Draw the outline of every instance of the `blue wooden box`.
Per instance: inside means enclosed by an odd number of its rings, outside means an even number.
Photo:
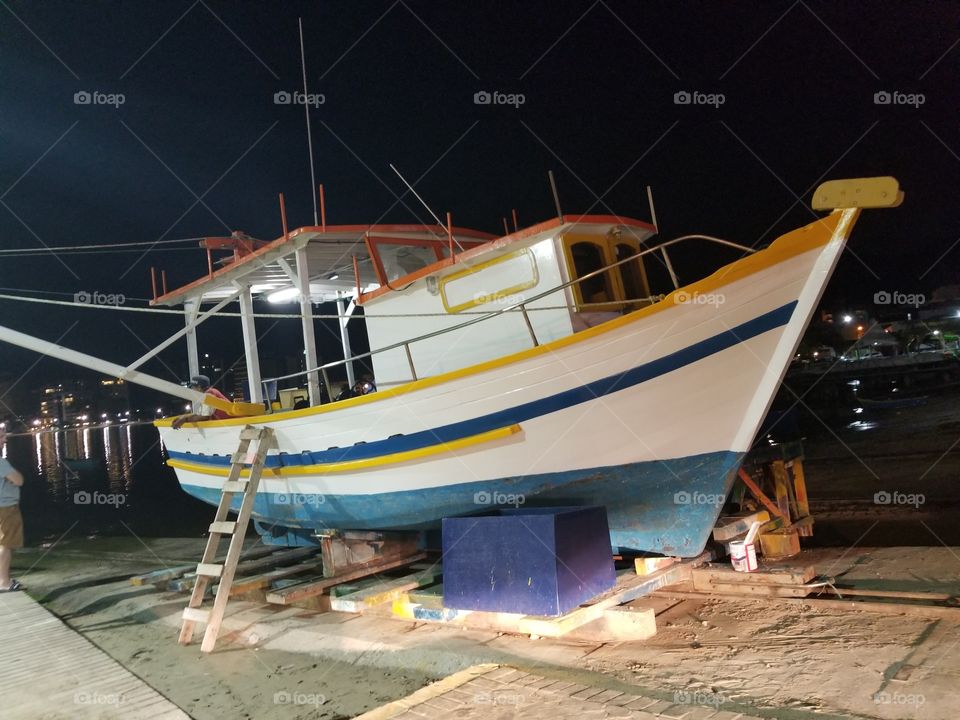
[[[616,580],[605,507],[561,507],[545,508],[501,509],[487,515],[457,518],[445,518],[442,523],[443,557],[443,596],[445,608],[555,616],[563,614],[612,587]]]

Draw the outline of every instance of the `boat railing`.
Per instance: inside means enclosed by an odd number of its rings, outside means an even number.
[[[709,235],[693,234],[674,238],[620,260],[515,303],[477,316],[458,324],[343,359],[324,364],[314,368],[262,380],[264,397],[269,399],[268,387],[271,383],[301,377],[306,377],[319,372],[325,386],[330,392],[329,370],[382,353],[403,348],[412,378],[415,382],[418,378],[410,346],[415,343],[460,330],[507,313],[518,312],[522,315],[534,348],[540,344],[529,315],[530,311],[539,308],[527,308],[529,304],[606,273],[615,268],[654,253],[661,253],[675,290],[679,288],[679,282],[667,252],[667,247],[690,240],[705,240],[749,253],[757,252],[754,248]],[[654,301],[654,297],[621,301],[625,305],[634,304],[642,300]],[[600,303],[606,306],[618,303],[614,301]]]

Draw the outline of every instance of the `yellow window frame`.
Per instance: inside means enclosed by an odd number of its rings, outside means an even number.
[[[458,313],[476,306],[493,302],[538,285],[540,279],[539,272],[535,258],[528,248],[522,248],[514,251],[450,274],[439,280],[439,287],[442,303],[447,313]],[[532,279],[509,287],[498,290],[481,297],[477,297],[452,306],[448,302],[446,291],[446,287],[449,283],[521,256],[526,256],[530,262],[531,274]]]

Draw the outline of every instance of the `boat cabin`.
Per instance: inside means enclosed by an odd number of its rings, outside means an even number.
[[[232,303],[239,303],[249,382],[249,400],[275,402],[297,396],[289,390],[307,386],[311,406],[321,403],[320,383],[330,385],[329,373],[339,374],[345,365],[349,386],[356,382],[354,361],[360,359],[373,368],[376,386],[382,389],[469,366],[562,338],[654,301],[640,247],[657,230],[646,222],[613,216],[562,216],[500,237],[464,228],[421,225],[329,225],[301,227],[268,243],[237,233],[228,238],[206,238],[200,243],[207,251],[207,275],[177,289],[157,288],[154,272],[154,305],[184,307],[190,374],[199,371],[196,326]],[[279,378],[261,378],[253,299],[299,307],[304,339],[305,372]],[[318,357],[313,325],[315,303],[337,302],[344,361],[321,363]],[[355,356],[351,350],[346,326],[361,308],[372,353]],[[636,260],[607,267],[637,255]]]

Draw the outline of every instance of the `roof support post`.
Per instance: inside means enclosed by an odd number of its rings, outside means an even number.
[[[188,377],[191,378],[200,374],[198,347],[196,332],[197,317],[200,309],[198,300],[194,299],[184,300],[184,309],[186,329],[186,336],[188,367]]]
[[[318,364],[312,308],[312,301],[310,293],[309,270],[306,246],[296,249],[296,283],[299,290],[300,308],[304,346],[305,365],[307,369],[316,368]],[[319,376],[318,372],[309,372],[307,378],[310,406],[321,405],[321,398]],[[332,388],[327,388],[328,396],[332,396]]]
[[[254,403],[263,402],[263,391],[261,383],[261,377],[252,296],[250,286],[246,285],[240,287],[240,296],[241,324],[244,344],[248,386],[250,395],[249,400]]]
[[[348,312],[343,298],[337,298],[337,304],[342,347],[345,361],[352,357],[352,351],[350,343],[347,325],[355,307],[352,302]],[[348,386],[352,388],[356,383],[354,368],[354,363],[351,361],[345,364],[347,375]]]

